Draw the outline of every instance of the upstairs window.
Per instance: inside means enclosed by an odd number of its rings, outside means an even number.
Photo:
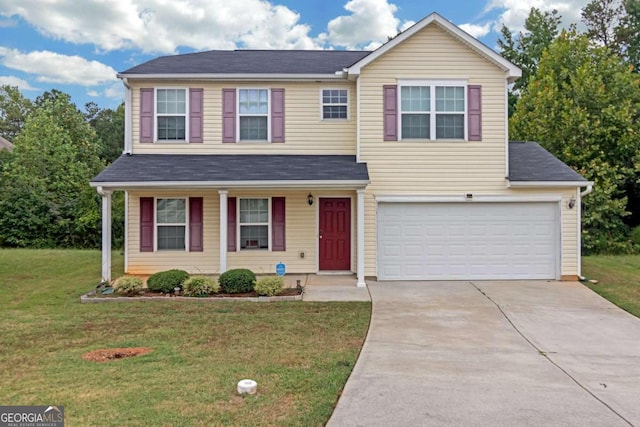
[[[321,94],[322,100],[322,119],[342,119],[344,120],[348,118],[348,93],[347,89],[323,89]]]
[[[157,126],[156,131],[158,141],[165,141],[186,140],[187,130],[187,94],[186,89],[156,89],[156,106],[157,116],[156,120]]]
[[[265,89],[238,89],[239,141],[269,141],[269,90]]]
[[[448,82],[444,84],[406,81],[400,84],[399,99],[399,125],[401,133],[401,139],[425,139],[429,140],[444,139],[465,139],[466,98],[465,100],[466,87],[464,83]]]

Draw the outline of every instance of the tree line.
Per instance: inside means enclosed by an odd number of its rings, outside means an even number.
[[[0,150],[0,247],[65,248],[99,248],[101,243],[101,222],[100,199],[95,190],[89,186],[89,180],[121,154],[124,137],[124,105],[114,109],[101,109],[94,103],[87,103],[83,113],[72,103],[69,95],[57,90],[47,91],[32,101],[24,97],[16,86],[0,86],[0,135],[13,143],[13,150]],[[115,193],[113,200],[113,221],[114,243],[117,247],[123,244],[124,213],[123,194]]]
[[[535,140],[594,184],[594,192],[582,200],[584,253],[628,253],[640,250],[640,32],[640,0],[593,0],[582,9],[582,32],[576,23],[563,30],[558,11],[545,12],[532,8],[521,33],[503,26],[497,43],[499,52],[522,69],[524,75],[509,88],[509,110],[510,140]],[[100,201],[96,191],[89,186],[88,181],[121,154],[124,138],[124,106],[105,110],[90,102],[82,112],[71,102],[69,95],[56,90],[43,93],[33,101],[24,97],[16,87],[0,86],[0,135],[14,143],[14,151],[0,150],[0,247],[64,247],[97,248],[101,243]],[[113,200],[113,244],[121,247],[123,240],[124,206],[122,192],[115,192]]]
[[[545,12],[532,8],[525,24],[525,31],[516,33],[503,26],[498,44],[499,52],[522,69],[523,75],[509,90],[510,140],[535,140],[590,181],[595,182],[593,193],[584,198],[582,214],[583,227],[582,242],[584,253],[628,253],[640,250],[640,48],[640,0],[593,0],[582,9],[582,32],[574,23],[567,29],[560,29],[561,16],[555,11]]]

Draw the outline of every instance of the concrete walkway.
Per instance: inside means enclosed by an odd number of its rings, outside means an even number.
[[[308,274],[302,283],[305,283],[305,291],[303,297],[303,301],[316,301],[320,302],[333,301],[371,301],[369,290],[365,287],[357,288],[357,281],[356,277],[352,275],[318,275]]]
[[[333,426],[557,426],[617,426],[640,425],[640,320],[619,309],[578,283],[566,282],[517,281],[513,282],[369,282],[373,303],[372,323],[363,350],[328,425]]]

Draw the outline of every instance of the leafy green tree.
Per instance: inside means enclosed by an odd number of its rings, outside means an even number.
[[[16,139],[8,167],[3,167],[0,188],[0,246],[33,247],[95,247],[99,245],[100,235],[100,222],[99,199],[95,191],[89,187],[88,181],[103,168],[99,155],[99,144],[94,130],[86,123],[82,114],[71,102],[68,95],[59,92],[54,96],[43,99],[30,115]]]
[[[587,28],[586,35],[592,40],[602,45],[607,47],[614,52],[619,52],[623,43],[619,29],[625,12],[624,8],[620,0],[593,0],[581,10],[582,21]]]
[[[29,99],[24,97],[17,87],[6,85],[0,85],[0,135],[9,141],[13,141],[24,125],[27,116],[33,107],[33,103]]]
[[[584,199],[583,221],[584,225],[583,246],[586,252],[625,252],[631,249],[628,239],[628,228],[622,219],[628,215],[625,188],[638,185],[638,171],[640,143],[640,79],[619,56],[613,55],[605,46],[594,46],[587,36],[570,31],[561,34],[542,57],[537,71],[518,102],[516,111],[510,121],[512,136],[519,139],[537,140],[551,152],[595,184],[593,193]]]
[[[87,121],[94,129],[100,141],[100,157],[109,165],[122,154],[124,141],[124,104],[122,104],[114,110],[110,109],[101,109],[94,102],[90,102],[85,105],[85,116]]]
[[[593,42],[607,47],[612,51],[628,61],[637,72],[640,65],[640,0],[593,0],[582,9],[582,20],[587,28],[586,34]]]
[[[498,47],[501,55],[522,69],[522,77],[515,82],[509,92],[509,115],[513,114],[514,108],[520,94],[528,84],[531,76],[535,74],[542,54],[558,35],[561,17],[556,10],[543,12],[536,8],[532,8],[528,17],[525,22],[525,31],[515,34],[507,27],[503,25],[501,29],[501,39],[498,39]]]

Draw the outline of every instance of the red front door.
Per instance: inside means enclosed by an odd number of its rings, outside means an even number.
[[[319,270],[350,270],[351,262],[350,263],[351,253],[350,243],[351,239],[351,213],[350,198],[319,198]]]

